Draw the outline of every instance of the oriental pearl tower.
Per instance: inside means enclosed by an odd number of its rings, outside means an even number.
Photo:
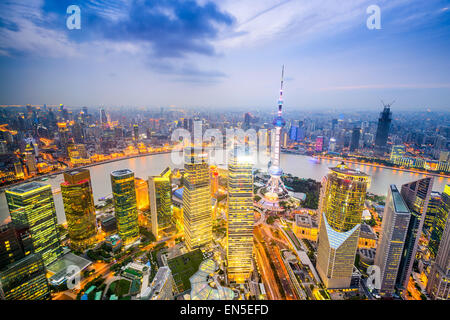
[[[280,166],[280,149],[281,131],[287,122],[282,118],[283,96],[284,68],[284,64],[282,68],[281,78],[281,82],[280,93],[278,103],[278,111],[276,116],[273,122],[275,135],[272,141],[271,161],[269,169],[270,178],[266,186],[266,191],[265,195],[266,200],[272,201],[276,201],[280,198],[284,198],[287,197],[288,193],[281,179],[283,172]]]

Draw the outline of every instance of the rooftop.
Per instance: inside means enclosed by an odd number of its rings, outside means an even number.
[[[118,170],[111,172],[111,175],[115,177],[120,177],[128,175],[133,174],[133,173],[134,172],[129,169],[120,169],[122,170]]]
[[[25,183],[7,190],[7,192],[10,192],[18,194],[24,194],[41,188],[46,187],[50,188],[51,190],[51,186],[49,184],[45,184],[38,182],[32,181],[34,182]]]
[[[395,185],[391,185],[390,188],[392,196],[392,200],[394,204],[395,210],[398,213],[408,213],[410,212],[403,198]]]

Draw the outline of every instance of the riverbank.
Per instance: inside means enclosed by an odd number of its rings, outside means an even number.
[[[110,163],[134,158],[138,158],[148,156],[171,153],[173,151],[158,151],[160,152],[155,152],[142,154],[132,155],[124,157],[116,158],[97,162],[75,167],[62,170],[55,171],[48,173],[36,176],[32,178],[20,181],[13,183],[0,187],[0,193],[9,188],[25,183],[33,181],[40,180],[44,178],[48,178],[54,176],[77,169],[81,169],[86,168],[93,167]]]
[[[313,157],[318,159],[322,159],[334,161],[342,161],[355,164],[364,165],[396,171],[401,171],[406,172],[415,173],[437,177],[450,178],[450,174],[441,174],[433,172],[418,170],[414,169],[400,168],[391,166],[387,166],[368,162],[363,162],[352,159],[350,159],[339,157],[329,157],[321,155],[315,155],[311,157]]]

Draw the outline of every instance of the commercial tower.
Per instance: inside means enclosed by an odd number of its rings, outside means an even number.
[[[152,228],[152,232],[157,239],[167,234],[167,230],[172,227],[173,223],[172,222],[173,212],[172,205],[171,182],[171,171],[168,166],[159,176],[148,177],[150,207]]]
[[[393,295],[395,290],[395,285],[408,227],[411,213],[396,186],[392,184],[389,189],[384,210],[382,224],[382,229],[375,256],[374,264],[380,268],[381,294],[388,297]]]
[[[73,249],[80,250],[84,250],[95,243],[96,232],[97,228],[96,223],[96,216],[89,169],[82,169],[64,173],[64,181],[61,185],[61,190],[68,229],[68,234],[70,241],[70,245]]]
[[[17,226],[27,227],[29,231],[34,252],[40,254],[46,267],[62,256],[62,249],[60,243],[55,206],[52,193],[51,186],[37,182],[30,182],[10,189],[5,192],[12,221]]]
[[[270,178],[266,187],[267,193],[270,198],[272,198],[276,195],[286,195],[287,192],[281,178],[283,172],[280,166],[280,147],[281,131],[287,122],[282,118],[283,96],[284,70],[284,65],[282,68],[280,94],[278,102],[278,108],[277,117],[273,120],[274,130],[274,134],[272,139],[271,162],[269,169]]]
[[[228,169],[228,189],[227,212],[227,245],[228,275],[229,279],[238,283],[242,283],[249,278],[252,268],[253,244],[254,211],[253,208],[253,185],[252,160],[250,156],[242,149],[235,148],[229,160]]]
[[[439,245],[442,239],[444,232],[445,227],[446,227],[449,216],[450,210],[450,185],[446,185],[440,199],[440,201],[437,207],[436,217],[434,218],[432,230],[428,247],[432,257],[435,258],[439,249]]]
[[[9,265],[0,272],[0,300],[45,300],[50,299],[50,291],[46,276],[46,269],[40,254],[30,254],[22,259]]]
[[[322,280],[327,288],[336,289],[342,289],[350,287],[358,241],[360,229],[360,224],[367,190],[370,183],[370,176],[362,172],[348,168],[343,162],[342,164],[330,169],[330,173],[323,179],[319,211],[321,218],[318,242],[317,270]]]
[[[431,177],[427,177],[413,182],[402,185],[401,194],[411,213],[411,214],[404,246],[403,250],[396,282],[396,287],[401,291],[406,290],[411,273],[418,246],[418,242],[421,235],[430,196],[434,179]]]
[[[183,207],[183,219],[185,239],[186,245],[189,251],[193,250],[209,243],[212,241],[212,212],[210,188],[210,172],[208,161],[208,154],[201,148],[189,147],[184,150],[185,154],[184,159],[184,167],[185,171],[184,176]]]
[[[381,148],[386,147],[387,142],[389,134],[391,122],[392,120],[392,114],[390,110],[392,103],[390,104],[384,105],[384,110],[380,113],[380,117],[379,118],[378,123],[375,140],[375,144],[376,146]]]
[[[444,223],[444,216],[446,216],[445,222],[439,243],[435,261],[433,265],[429,276],[426,290],[430,296],[434,299],[446,300],[450,299],[450,216],[448,215],[450,206],[450,185],[446,185],[443,194],[445,200],[442,204],[443,211],[446,210],[446,214],[442,214],[439,218]]]
[[[139,236],[139,230],[136,197],[134,173],[128,169],[124,169],[111,172],[111,181],[115,213],[119,235],[125,244],[129,244],[137,240]]]

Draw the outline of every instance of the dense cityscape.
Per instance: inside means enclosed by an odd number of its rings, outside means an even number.
[[[0,3],[0,112],[0,301],[41,300],[40,305],[59,305],[55,300],[88,305],[92,300],[119,306],[122,301],[164,301],[166,316],[204,316],[231,315],[278,315],[288,303],[272,304],[271,300],[288,300],[296,303],[349,304],[445,301],[450,299],[450,149],[449,6],[443,1],[415,2],[416,8],[401,1],[348,1],[339,5],[334,1],[264,1],[259,4],[233,0],[133,1],[124,0],[67,2],[39,0]]]

